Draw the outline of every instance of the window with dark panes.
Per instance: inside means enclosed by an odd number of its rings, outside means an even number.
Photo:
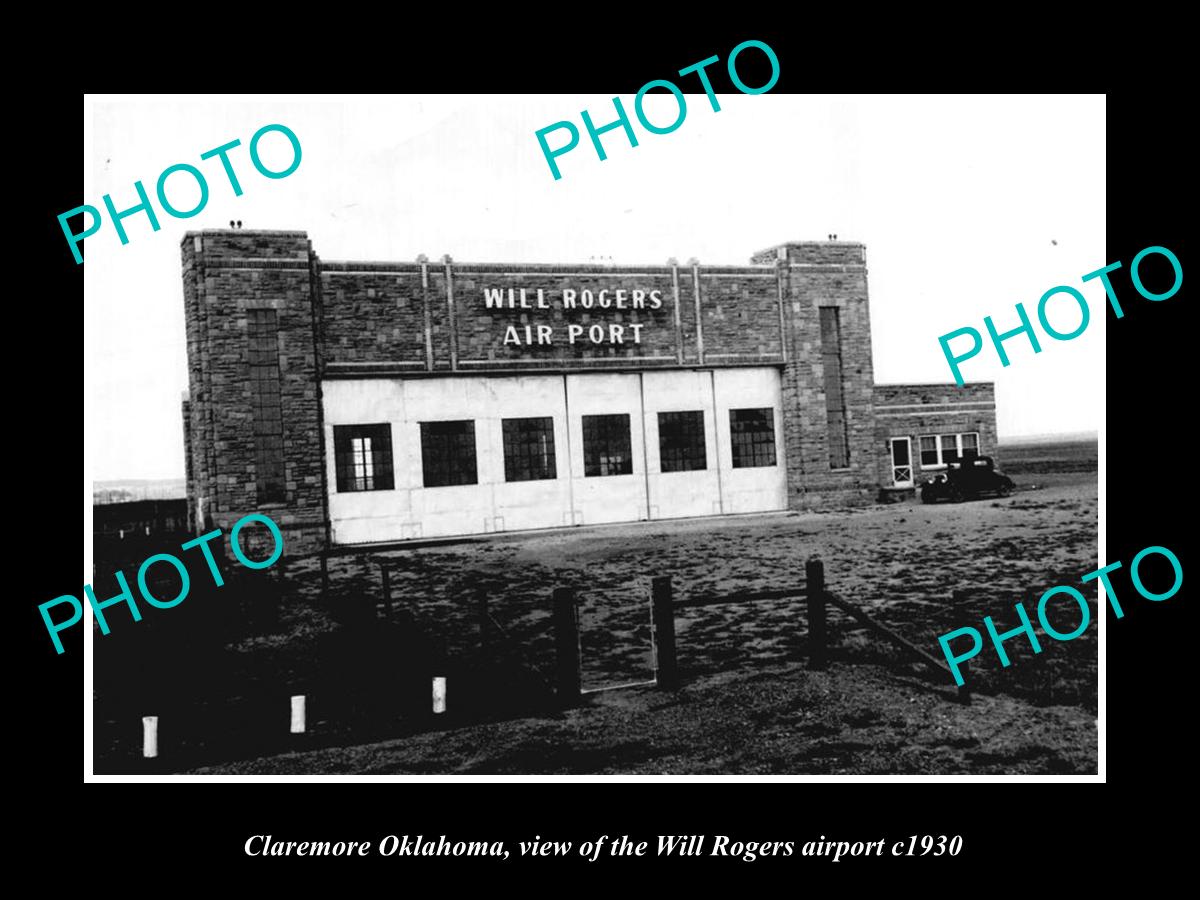
[[[942,458],[942,462],[945,463],[956,461],[959,457],[957,445],[957,434],[942,434],[939,439],[941,444]]]
[[[252,309],[247,311],[247,330],[249,373],[256,469],[257,503],[283,502],[286,498],[281,401],[277,311],[270,309]]]
[[[831,469],[849,468],[849,438],[843,379],[843,367],[839,309],[835,307],[819,307],[819,316],[827,421],[827,432]]]
[[[424,487],[430,487],[477,484],[477,476],[474,420],[452,420],[454,421],[420,422]]]
[[[394,481],[390,424],[380,424],[345,426],[334,426],[335,460],[338,492],[389,490],[394,489]]]
[[[659,447],[660,451],[660,468],[663,473],[700,470],[706,469],[706,449],[703,411],[698,411],[658,412]]]
[[[507,482],[542,480],[552,480],[556,478],[556,465],[553,421],[552,417],[534,417],[528,418],[502,419],[505,478]]]
[[[979,456],[979,438],[978,433],[964,433],[959,436],[961,444],[961,454],[964,459]]]
[[[582,422],[585,477],[621,475],[632,474],[632,456],[630,430],[630,418],[628,414],[583,415]]]
[[[922,467],[939,467],[958,460],[976,457],[980,455],[979,433],[971,433],[958,433],[920,436],[920,460]]]
[[[756,409],[730,409],[730,419],[732,460],[733,468],[759,467],[776,465],[774,426],[774,408],[758,408]]]
[[[922,467],[927,467],[940,465],[940,457],[938,451],[938,444],[936,436],[920,436],[920,462]]]

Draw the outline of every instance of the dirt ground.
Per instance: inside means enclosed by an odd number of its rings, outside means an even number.
[[[1012,609],[1018,600],[1035,601],[1051,584],[1077,584],[1080,575],[1096,568],[1096,493],[1094,476],[1047,474],[1010,499],[927,506],[905,503],[838,511],[647,523],[494,538],[473,543],[331,560],[331,576],[343,598],[381,595],[381,563],[388,561],[392,595],[430,629],[446,636],[449,653],[465,652],[477,640],[473,598],[478,584],[488,587],[491,614],[525,649],[531,664],[551,666],[553,650],[549,632],[552,590],[560,585],[575,588],[579,602],[585,688],[651,676],[648,577],[670,575],[676,600],[790,586],[802,581],[806,559],[822,559],[829,590],[873,612],[913,641],[940,656],[936,636],[992,615],[997,624],[1016,619]],[[695,672],[713,673],[748,663],[783,660],[793,656],[804,631],[802,600],[777,601],[680,610],[676,624],[681,665]],[[1087,647],[1086,636],[1056,649]],[[1037,663],[1061,654],[1044,653]]]
[[[674,693],[644,687],[589,696],[581,707],[563,713],[427,732],[391,741],[286,754],[195,771],[200,774],[262,775],[307,773],[394,774],[997,774],[1009,773],[1078,774],[1096,771],[1095,720],[1074,706],[1039,707],[1007,697],[976,697],[966,706],[954,701],[951,694],[875,666],[835,664],[826,672],[810,672],[800,665],[760,668],[696,678]]]
[[[811,557],[824,561],[828,589],[865,609],[939,658],[938,635],[992,616],[1001,631],[1018,624],[1013,605],[1021,599],[1030,611],[1049,585],[1073,584],[1098,565],[1096,472],[1024,471],[1012,498],[933,506],[905,503],[850,510],[640,524],[489,538],[461,544],[330,560],[333,595],[321,597],[315,566],[293,568],[300,592],[284,604],[277,632],[232,646],[248,660],[270,654],[281,686],[306,683],[320,693],[320,648],[340,608],[381,598],[381,563],[390,566],[393,601],[438,641],[447,672],[479,652],[478,587],[486,587],[491,615],[503,629],[506,665],[552,681],[554,658],[549,599],[555,586],[574,586],[579,596],[584,689],[652,678],[646,578],[671,575],[676,599],[794,585]],[[522,716],[519,702],[508,720],[481,722],[459,702],[481,678],[477,670],[450,676],[450,716],[414,725],[402,739],[289,753],[195,771],[242,773],[326,772],[935,773],[1091,773],[1096,771],[1097,609],[1092,600],[1092,626],[1068,644],[1045,639],[1036,657],[1022,637],[1007,644],[1013,665],[1002,670],[989,647],[971,663],[972,703],[960,705],[948,676],[914,664],[904,652],[831,610],[831,667],[823,673],[807,670],[807,631],[800,599],[679,610],[676,621],[683,688],[675,694],[643,687],[591,694],[579,709]],[[308,745],[359,743],[330,716],[316,722]],[[1065,609],[1057,627],[1068,632],[1079,619]]]

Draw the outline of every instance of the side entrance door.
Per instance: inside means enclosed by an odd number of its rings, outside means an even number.
[[[913,470],[911,459],[911,441],[909,437],[890,438],[892,469],[892,486],[898,488],[912,487],[914,483]]]

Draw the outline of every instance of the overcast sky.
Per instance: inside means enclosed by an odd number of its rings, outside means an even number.
[[[306,230],[323,260],[411,260],[421,253],[463,261],[662,263],[672,256],[712,264],[747,264],[751,253],[784,241],[823,239],[829,234],[866,243],[876,382],[952,381],[937,336],[992,316],[1003,331],[1018,324],[1014,304],[1022,301],[1036,323],[1037,300],[1059,283],[1081,289],[1092,307],[1092,324],[1079,339],[1062,343],[1041,336],[1043,352],[1035,356],[1024,337],[1006,342],[1012,364],[1003,369],[990,348],[963,366],[966,379],[996,381],[1000,437],[1099,429],[1104,411],[1104,293],[1097,280],[1083,286],[1079,277],[1111,261],[1105,258],[1105,106],[1103,97],[880,97],[718,94],[721,110],[714,113],[704,95],[688,95],[687,118],[671,135],[650,135],[634,121],[640,145],[632,149],[619,129],[602,136],[609,158],[599,162],[584,131],[578,148],[557,159],[564,177],[554,181],[533,133],[557,121],[590,111],[597,126],[613,119],[611,95],[365,97],[361,98],[89,98],[85,106],[85,202],[101,208],[108,192],[119,210],[137,204],[133,182],[140,179],[152,197],[159,173],[173,163],[191,163],[206,173],[211,191],[206,209],[191,219],[173,219],[157,208],[162,230],[153,232],[142,213],[125,220],[131,243],[122,247],[109,220],[86,244],[86,453],[95,480],[184,476],[180,399],[187,377],[179,243],[184,231],[224,227],[239,218],[246,228]],[[255,172],[246,150],[252,133],[267,123],[284,123],[299,136],[304,158],[292,176],[272,181]],[[201,161],[199,154],[237,138],[243,143],[230,154],[245,194],[235,198],[217,160]],[[276,133],[261,143],[265,163],[280,170],[290,158],[286,140]],[[183,210],[199,197],[186,176],[174,175],[168,197]],[[667,124],[676,116],[675,100],[663,94],[645,107],[651,122]],[[1049,317],[1060,331],[1074,330],[1079,313],[1060,297]]]

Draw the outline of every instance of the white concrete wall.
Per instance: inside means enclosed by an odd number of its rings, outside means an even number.
[[[570,464],[566,438],[567,422],[561,378],[541,376],[486,381],[496,388],[488,407],[490,447],[485,448],[482,440],[477,441],[481,459],[486,454],[493,462],[490,473],[495,520],[492,525],[496,531],[552,527],[571,524],[567,514],[570,508],[570,485],[566,475]],[[504,468],[502,418],[547,417],[553,418],[556,479],[506,483]],[[479,478],[483,481],[482,464]]]
[[[719,455],[722,475],[722,499],[725,513],[741,513],[785,509],[786,505],[786,479],[784,438],[781,401],[781,379],[778,369],[726,369],[713,371]],[[730,408],[774,408],[776,466],[733,469],[730,437]]]
[[[403,429],[396,424],[406,421],[403,381],[364,380],[360,381],[330,381],[323,384],[326,472],[334,543],[362,543],[413,537],[410,482],[406,467]],[[373,424],[391,422],[395,490],[340,493],[336,490],[336,463],[333,438],[333,425]]]
[[[595,373],[584,375],[571,375],[566,377],[571,451],[571,478],[575,524],[591,524],[645,520],[649,517],[646,489],[646,468],[640,377],[636,374]],[[582,415],[621,414],[630,415],[630,435],[632,455],[632,475],[585,477],[582,429]]]
[[[335,380],[323,384],[327,470],[334,543],[362,543],[522,529],[780,509],[787,505],[779,373],[775,369],[729,370],[550,376]],[[395,490],[337,493],[333,430],[334,425],[391,424]],[[474,420],[478,484],[430,488],[423,487],[420,422],[456,419]],[[507,483],[504,476],[502,418],[545,417],[554,419],[557,479]],[[632,475],[584,477],[582,415],[621,413],[631,416]],[[707,468],[701,472],[661,473],[659,461],[657,412],[701,409],[705,416]],[[733,470],[729,445],[729,407],[773,407],[776,412],[776,467]]]
[[[723,513],[720,490],[712,371],[674,371],[670,372],[648,372],[644,374],[645,421],[651,518],[669,518],[718,514]],[[661,469],[658,421],[658,412],[691,411],[703,411],[705,430],[706,465],[704,470],[662,473]]]
[[[564,441],[566,421],[561,378],[542,377],[332,381],[324,383],[324,394],[327,465],[330,490],[330,508],[335,543],[356,543],[564,525],[564,514],[569,508],[569,485],[562,475],[567,471],[568,458]],[[337,493],[333,443],[333,425],[391,422],[396,490]],[[470,418],[475,424],[477,484],[424,488],[421,451],[420,422]],[[554,420],[558,480],[505,483],[501,419],[550,415]]]

